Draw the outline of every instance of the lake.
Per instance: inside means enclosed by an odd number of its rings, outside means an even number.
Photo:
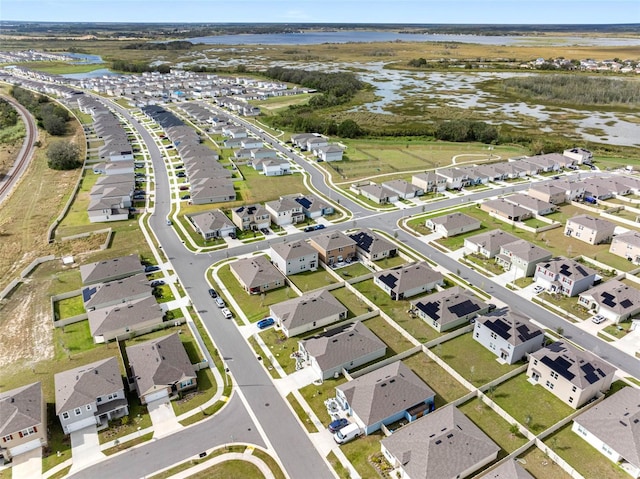
[[[60,75],[66,78],[78,80],[97,78],[104,76],[116,76],[121,74],[114,72],[109,69],[103,68],[105,69],[99,69],[88,72],[66,74]]]
[[[640,46],[640,38],[588,37],[554,36],[500,36],[449,34],[413,34],[384,31],[334,31],[326,32],[283,33],[263,34],[244,34],[211,36],[186,39],[194,43],[234,45],[245,44],[280,45],[307,45],[329,43],[346,43],[353,42],[358,43],[403,41],[408,42],[450,42],[469,43],[489,45],[519,45],[523,46],[543,43],[548,46],[559,45],[606,46]]]

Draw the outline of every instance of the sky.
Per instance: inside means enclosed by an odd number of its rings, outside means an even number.
[[[640,0],[321,0],[72,0],[0,0],[0,20],[67,22],[109,22],[222,23],[230,22],[307,23],[415,23],[500,24],[597,24],[640,23]]]

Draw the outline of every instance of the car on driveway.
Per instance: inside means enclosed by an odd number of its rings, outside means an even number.
[[[161,270],[160,269],[160,267],[156,265],[149,265],[144,268],[145,273],[149,273],[153,272]]]
[[[538,285],[534,287],[534,292],[535,294],[539,294],[543,292],[544,290],[544,288],[542,286]]]
[[[265,235],[269,235],[269,229],[265,228],[261,228],[260,231]]]
[[[260,329],[265,329],[271,326],[275,323],[275,321],[272,317],[268,317],[258,321],[257,326]]]
[[[212,288],[211,287],[208,291],[210,297],[215,299],[218,296],[216,290]]]
[[[596,315],[592,318],[592,322],[596,324],[600,324],[607,320],[606,319],[603,315],[599,314],[597,315]]]
[[[221,310],[222,315],[227,319],[231,319],[233,316],[232,312],[227,308],[226,307]]]
[[[191,196],[188,194],[184,195],[180,198],[183,200],[187,200],[191,199]]]
[[[176,174],[176,177],[182,178],[186,177],[186,173],[185,173],[181,171]]]
[[[328,429],[332,434],[338,431],[343,428],[349,424],[348,420],[344,418],[340,418],[340,419],[335,420],[329,424]]]

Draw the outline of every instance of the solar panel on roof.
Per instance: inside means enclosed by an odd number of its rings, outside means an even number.
[[[563,357],[558,357],[554,360],[547,356],[544,356],[541,360],[541,362],[549,367],[560,375],[569,380],[572,380],[576,375],[568,369],[574,364]]]
[[[379,280],[384,284],[390,288],[394,288],[397,282],[397,278],[394,275],[390,274],[387,274],[379,276]]]
[[[89,287],[82,290],[83,300],[85,303],[90,300],[94,293],[96,292],[97,288],[95,287]]]
[[[304,208],[308,209],[311,205],[312,204],[310,200],[305,197],[300,197],[295,199],[295,201],[301,205]]]
[[[569,277],[571,276],[571,273],[569,269],[569,266],[565,264],[564,264],[562,265],[561,266],[560,271],[559,273],[564,276]]]
[[[583,371],[585,380],[590,384],[592,384],[596,382],[600,379],[602,379],[600,378],[592,364],[588,363],[586,363],[579,368]]]
[[[477,311],[480,309],[479,305],[468,299],[464,301],[454,305],[447,309],[458,317],[462,317]]]
[[[613,307],[617,304],[613,301],[614,297],[615,296],[607,292],[603,292],[602,291],[601,296],[603,299],[602,303],[608,306]]]
[[[509,330],[511,329],[509,324],[504,321],[500,318],[498,318],[492,322],[487,322],[487,327],[494,332],[503,339],[507,340],[511,337]]]
[[[625,309],[630,307],[633,306],[633,302],[628,299],[624,299],[620,304]]]
[[[440,303],[431,301],[433,302],[421,303],[417,303],[416,306],[428,316],[435,320],[440,320],[440,313],[439,315],[440,308]]]
[[[350,238],[356,242],[358,247],[365,251],[369,252],[374,239],[372,236],[363,231],[358,233],[350,236]]]
[[[581,275],[585,277],[589,275],[588,274],[585,269],[581,266],[580,265],[576,265],[576,269]]]

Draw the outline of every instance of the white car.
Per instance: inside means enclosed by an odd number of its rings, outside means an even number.
[[[606,319],[603,315],[599,314],[597,315],[596,315],[592,318],[592,322],[596,324],[600,324],[604,322]]]
[[[537,294],[541,293],[545,290],[544,289],[542,286],[538,285],[534,287],[534,293]]]
[[[232,312],[227,308],[223,308],[221,311],[222,315],[227,319],[231,319],[233,316]]]

